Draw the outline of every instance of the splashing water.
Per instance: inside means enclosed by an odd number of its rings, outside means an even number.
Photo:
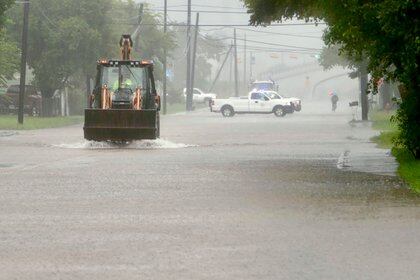
[[[54,147],[70,149],[93,149],[91,150],[98,149],[137,149],[141,150],[164,149],[174,149],[183,148],[194,147],[194,145],[189,145],[181,143],[175,143],[162,139],[158,139],[154,140],[143,140],[124,143],[104,142],[89,141],[85,140],[86,141],[76,143],[64,144],[53,145]]]

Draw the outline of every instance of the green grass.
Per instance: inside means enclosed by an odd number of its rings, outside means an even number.
[[[371,116],[373,123],[372,127],[377,130],[381,131],[380,135],[372,138],[373,141],[381,148],[392,149],[392,153],[400,164],[399,166],[398,173],[400,177],[404,179],[416,193],[420,193],[420,161],[415,159],[411,153],[405,149],[400,147],[396,147],[393,140],[398,136],[398,128],[396,124],[390,121],[392,113],[378,112],[374,112]]]
[[[393,122],[391,122],[391,117],[393,116],[394,112],[390,112],[376,111],[378,112],[373,112],[370,117],[373,122],[373,123],[372,127],[377,130],[386,131],[397,131],[397,124]]]
[[[398,171],[399,175],[406,181],[415,192],[420,194],[420,160],[415,160],[414,156],[410,152],[405,149],[397,148],[393,148],[392,153],[396,158],[400,164]]]
[[[47,118],[35,117],[25,117],[23,126],[17,123],[17,116],[0,116],[0,130],[31,130],[47,128],[61,127],[76,124],[84,122],[82,116],[58,117]]]
[[[398,131],[382,131],[379,136],[376,136],[371,139],[376,143],[377,143],[378,147],[385,149],[391,149],[393,146],[394,139],[398,136]]]
[[[180,103],[177,103],[173,104],[167,104],[167,114],[173,114],[177,113],[184,112],[186,111],[185,106],[187,105]]]
[[[183,103],[176,103],[174,104],[167,104],[167,114],[173,114],[183,112],[187,111],[186,110],[186,105]],[[208,105],[204,104],[194,104],[195,110],[197,110],[205,108],[209,109]]]

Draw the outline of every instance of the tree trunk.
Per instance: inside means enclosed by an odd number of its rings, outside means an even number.
[[[53,99],[48,97],[43,97],[42,100],[42,116],[45,117],[52,117],[53,115]]]
[[[362,115],[362,119],[363,121],[367,121],[368,120],[368,116],[369,108],[367,91],[368,87],[368,75],[367,71],[363,70],[360,70],[359,72],[360,88],[361,99]]]
[[[380,107],[381,109],[388,110],[391,108],[391,98],[392,100],[391,93],[391,87],[389,83],[385,81],[384,82],[381,88],[380,95],[381,100]]]

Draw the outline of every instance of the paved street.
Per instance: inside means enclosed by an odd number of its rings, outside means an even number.
[[[357,123],[350,126],[351,112],[341,108],[336,114],[330,113],[329,104],[305,104],[303,112],[280,118],[269,115],[241,115],[227,119],[207,111],[165,116],[162,121],[162,140],[133,143],[124,147],[83,141],[82,125],[63,128],[13,133],[0,131],[0,279],[336,279],[420,279],[420,198],[411,195],[404,184],[395,175],[396,163],[386,150],[377,149],[368,139],[375,134],[368,124]]]

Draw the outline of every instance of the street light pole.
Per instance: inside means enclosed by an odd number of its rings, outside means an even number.
[[[187,95],[186,102],[186,110],[188,111],[192,111],[193,104],[193,96],[191,91],[190,93],[191,83],[191,0],[188,0],[188,5],[187,26],[187,68],[186,89],[186,97]]]
[[[26,76],[27,54],[27,48],[29,20],[29,0],[24,3],[24,17],[23,22],[22,43],[21,66],[20,77],[20,81],[19,102],[18,123],[23,125],[24,119],[24,102],[26,83]]]
[[[244,39],[244,67],[243,80],[244,78],[243,83],[246,90],[247,87],[247,43],[246,34],[245,32]]]
[[[234,65],[234,72],[235,92],[235,96],[238,97],[239,95],[239,90],[238,85],[239,87],[238,78],[238,63],[237,46],[236,29],[234,29]]]
[[[252,82],[253,76],[253,69],[254,59],[253,54],[254,53],[250,52],[250,64],[249,62],[250,70],[250,82]]]
[[[163,68],[163,94],[162,98],[163,108],[163,114],[166,115],[167,111],[167,48],[165,43],[164,48]],[[166,36],[167,30],[167,0],[164,0],[164,32]]]
[[[192,61],[190,84],[190,91],[188,92],[193,93],[194,91],[195,75],[196,61],[197,45],[198,37],[198,33],[199,17],[199,13],[197,13],[196,16],[195,34],[194,39]]]

